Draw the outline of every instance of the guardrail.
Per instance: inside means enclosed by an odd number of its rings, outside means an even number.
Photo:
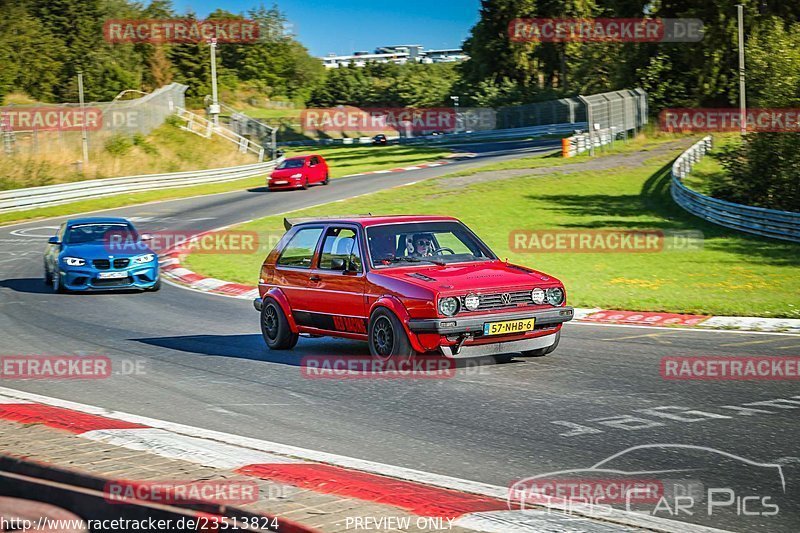
[[[63,184],[34,187],[0,192],[0,213],[63,204],[78,200],[131,192],[146,191],[236,180],[263,174],[273,169],[282,159],[269,162],[238,166],[196,171],[143,175],[82,181]]]
[[[712,138],[709,134],[680,155],[673,164],[672,169],[671,195],[677,204],[687,211],[712,223],[756,235],[795,242],[800,242],[800,213],[761,208],[734,203],[706,196],[690,189],[681,182],[691,171],[694,165],[712,148]]]
[[[242,136],[226,127],[216,125],[206,118],[191,112],[181,107],[175,107],[175,113],[177,117],[186,121],[185,125],[180,127],[183,129],[209,139],[212,134],[216,135],[237,145],[240,153],[245,153],[250,152],[257,156],[259,162],[263,161],[265,154],[265,150],[263,146]]]
[[[396,140],[402,144],[443,144],[466,141],[490,139],[504,140],[547,135],[556,135],[572,133],[576,130],[587,128],[587,122],[572,122],[566,123],[498,130],[492,130],[458,133],[447,133],[439,135],[428,135],[416,137],[387,136],[387,140]],[[280,142],[279,145],[286,146],[306,146],[329,145],[362,144],[368,144],[372,143],[372,137],[354,137],[350,138],[309,140],[298,141]]]

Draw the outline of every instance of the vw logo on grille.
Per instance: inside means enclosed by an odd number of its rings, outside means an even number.
[[[510,293],[503,293],[501,296],[501,302],[505,305],[510,305],[512,301],[512,297]]]

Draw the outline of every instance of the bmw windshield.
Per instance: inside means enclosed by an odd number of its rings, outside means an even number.
[[[138,239],[138,235],[132,227],[126,224],[120,223],[93,223],[89,224],[80,224],[69,227],[64,242],[71,245],[86,244],[101,244],[108,243],[114,240],[122,242],[134,242]]]
[[[377,268],[406,263],[423,263],[446,264],[497,259],[493,252],[467,228],[458,222],[445,221],[441,222],[428,222],[393,224],[369,227],[366,232],[372,265]]]

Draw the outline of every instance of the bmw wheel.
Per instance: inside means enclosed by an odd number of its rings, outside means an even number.
[[[415,353],[399,319],[387,309],[379,308],[371,314],[368,331],[369,339],[369,347],[371,355],[382,359],[388,359],[394,357],[412,357]]]
[[[275,350],[282,350],[294,348],[298,340],[298,335],[292,332],[289,326],[288,321],[281,307],[275,300],[264,298],[261,314],[261,325],[262,335],[269,348]]]

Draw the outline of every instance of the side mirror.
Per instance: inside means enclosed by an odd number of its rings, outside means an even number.
[[[152,235],[148,234],[141,234],[140,239],[142,241],[149,241],[153,239]]]
[[[346,264],[344,259],[340,258],[334,258],[331,262],[331,269],[335,271],[346,271]]]
[[[59,241],[57,236],[53,236],[48,239],[48,244],[56,245],[60,244],[60,241]]]

